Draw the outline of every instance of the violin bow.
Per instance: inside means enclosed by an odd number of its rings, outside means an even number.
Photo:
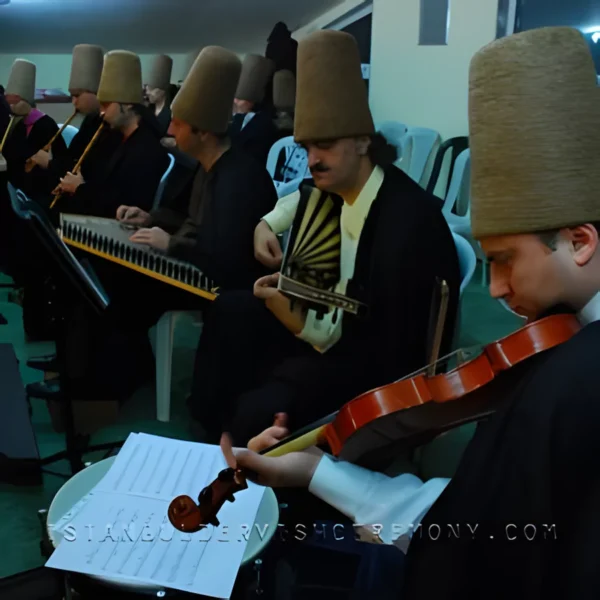
[[[436,288],[436,292],[440,291],[439,306],[435,323],[435,327],[431,338],[429,352],[429,359],[428,376],[434,376],[442,342],[445,324],[446,324],[447,310],[449,298],[449,288],[445,280],[441,280]],[[435,311],[435,303],[436,295],[435,292],[432,307],[432,317]]]

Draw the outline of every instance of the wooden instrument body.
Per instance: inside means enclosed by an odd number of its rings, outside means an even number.
[[[322,430],[320,439],[327,442],[333,454],[345,460],[372,468],[401,449],[421,444],[452,428],[487,417],[495,411],[498,405],[528,369],[530,359],[568,340],[580,330],[581,326],[574,315],[555,315],[529,324],[510,335],[486,346],[478,356],[446,373],[426,376],[427,368],[400,381],[369,391],[346,404]]]
[[[103,131],[106,125],[107,124],[103,121],[98,128],[96,132],[81,156],[74,167],[72,173],[76,175],[80,170],[83,163],[87,157],[89,153],[96,143],[99,137]],[[58,191],[55,195],[50,205],[50,209],[53,209],[56,204],[62,196],[62,191]]]
[[[169,257],[164,253],[149,247],[128,241],[136,227],[126,226],[117,220],[77,215],[61,214],[61,239],[70,246],[80,249],[168,284],[209,300],[214,300],[217,296],[215,284],[198,269],[191,264]]]
[[[355,315],[364,309],[364,303],[335,291],[341,277],[341,230],[340,225],[342,200],[318,189],[308,186],[302,186],[300,199],[283,259],[278,286],[279,291],[293,301],[300,300],[306,310],[311,309],[323,314],[331,308],[338,308]]]

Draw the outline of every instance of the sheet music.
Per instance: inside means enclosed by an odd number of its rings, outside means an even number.
[[[249,482],[248,489],[236,494],[236,502],[225,504],[217,516],[221,524],[190,535],[175,530],[167,518],[167,508],[174,497],[184,494],[193,498],[227,466],[219,447],[163,438],[144,434],[133,434],[128,439],[109,471],[98,485],[54,527],[62,533],[62,541],[47,563],[47,567],[147,585],[154,585],[219,598],[229,598],[246,549],[249,532],[252,528],[265,490]]]

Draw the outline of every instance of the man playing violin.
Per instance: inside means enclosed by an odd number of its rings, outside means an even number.
[[[574,313],[582,328],[571,339],[537,356],[524,376],[490,419],[482,423],[466,450],[453,480],[434,479],[424,482],[409,473],[393,478],[333,459],[326,454],[304,451],[273,459],[255,454],[287,434],[280,426],[268,430],[250,442],[250,450],[236,452],[237,466],[252,470],[262,485],[304,487],[358,523],[382,524],[376,541],[408,548],[402,599],[461,598],[597,598],[600,594],[598,551],[600,480],[598,469],[600,414],[598,399],[600,376],[597,349],[600,344],[600,214],[598,157],[600,122],[595,66],[582,34],[570,28],[542,28],[498,40],[478,52],[471,64],[469,105],[472,161],[472,229],[491,262],[491,294],[531,321],[561,309]]]

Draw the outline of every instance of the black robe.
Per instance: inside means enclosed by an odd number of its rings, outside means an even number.
[[[600,345],[600,322],[587,326],[571,340],[535,359],[521,384],[506,398],[504,406],[488,422],[481,424],[465,452],[456,474],[442,495],[428,512],[414,536],[407,555],[405,589],[401,600],[457,599],[466,600],[475,598],[525,600],[552,598],[585,600],[600,597],[600,555],[596,549],[600,533],[600,482],[598,463],[600,452],[600,404],[598,400],[600,373],[597,350]]]
[[[192,408],[194,415],[208,428],[217,430],[225,425],[218,421],[224,416],[236,443],[245,445],[248,439],[271,425],[275,412],[288,412],[291,429],[297,429],[336,410],[363,392],[392,382],[426,365],[431,305],[437,278],[445,278],[450,290],[448,310],[441,355],[449,351],[455,330],[460,284],[459,264],[453,237],[435,199],[399,169],[393,166],[385,169],[385,179],[367,217],[358,246],[353,280],[348,285],[348,295],[368,305],[367,315],[359,317],[344,313],[341,339],[323,355],[314,351],[309,344],[296,338],[252,295],[220,298],[215,302],[213,319],[205,324],[196,363]]]
[[[277,195],[273,182],[264,166],[245,152],[235,148],[229,148],[207,173],[199,166],[193,185],[188,211],[188,217],[172,240],[169,249],[170,255],[194,264],[224,289],[251,289],[256,280],[268,271],[254,258],[253,236],[255,227],[263,216],[272,210],[277,201]]]
[[[242,149],[247,153],[253,156],[264,165],[266,164],[269,152],[274,143],[280,138],[280,134],[274,122],[274,116],[270,111],[265,110],[258,111],[248,124],[242,130],[241,128],[246,115],[240,114],[235,116],[230,127],[230,134],[233,146]]]
[[[48,167],[48,179],[46,187],[46,201],[40,198],[41,204],[46,204],[52,192],[67,172],[72,171],[101,125],[103,120],[99,113],[94,113],[84,118],[77,133],[73,138],[65,154],[60,156],[53,156]],[[81,174],[86,182],[93,183],[102,175],[112,155],[121,143],[122,135],[105,127],[89,151],[81,165]]]
[[[158,115],[155,115],[158,123],[161,138],[167,136],[168,131],[172,118],[172,114],[169,106],[165,105]],[[152,104],[149,108],[154,112],[156,107]]]
[[[64,195],[57,205],[59,211],[65,213],[85,214],[115,219],[117,208],[122,205],[137,206],[148,212],[152,209],[159,183],[168,165],[167,151],[161,144],[155,132],[142,121],[133,134],[119,145],[110,158],[102,174],[92,182],[82,184],[73,195]]]
[[[28,135],[23,119],[14,125],[5,144],[3,153],[8,163],[8,179],[16,189],[20,189],[30,197],[36,197],[46,191],[47,179],[45,171],[36,166],[30,173],[25,173],[25,165],[26,161],[44,147],[60,129],[51,117],[45,115],[35,122]],[[62,136],[58,136],[52,145],[52,156],[61,157],[67,155],[67,149],[66,144]]]

